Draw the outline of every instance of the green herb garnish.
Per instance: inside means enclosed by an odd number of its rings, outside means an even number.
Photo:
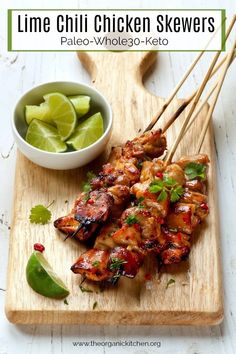
[[[175,283],[175,280],[171,278],[172,279],[169,279],[166,285],[166,290],[170,285]]]
[[[137,168],[140,169],[142,169],[143,163],[143,161],[139,161],[137,164]]]
[[[68,301],[67,300],[66,298],[64,301],[64,304],[69,305]]]
[[[206,177],[206,166],[202,164],[193,162],[189,162],[191,163],[187,164],[184,170],[185,173],[189,180],[192,180],[196,178],[205,179]]]
[[[152,193],[159,193],[157,200],[158,201],[163,201],[167,199],[168,195],[170,195],[170,199],[172,203],[178,201],[184,192],[184,189],[179,185],[175,179],[168,177],[164,177],[164,179],[162,180],[155,180],[151,183],[149,187],[149,191]]]
[[[48,208],[54,203],[54,201],[51,203],[46,207],[43,205],[37,205],[32,208],[31,209],[29,218],[31,223],[40,224],[44,224],[48,223],[51,219],[51,212]]]
[[[170,230],[168,231],[175,232],[175,233],[179,231],[178,230],[177,228],[169,228],[171,227],[167,228]]]
[[[145,207],[144,206],[142,203],[145,199],[144,197],[140,197],[140,199],[139,197],[137,201],[138,205],[137,203],[138,207],[139,208],[141,209]]]
[[[178,201],[183,194],[184,193],[184,189],[180,186],[178,186],[174,187],[171,191],[171,202],[175,202]]]
[[[157,199],[157,200],[161,202],[162,201],[166,200],[168,195],[167,191],[163,188],[163,189],[160,193]]]
[[[111,263],[109,267],[110,270],[119,270],[121,268],[123,264],[127,263],[128,262],[119,258],[111,258]]]
[[[82,293],[83,292],[93,293],[93,291],[91,289],[83,287],[82,285],[79,285],[79,287]]]
[[[93,172],[89,171],[88,170],[86,177],[87,175],[87,180],[83,185],[83,191],[88,193],[89,192],[91,191],[91,187],[90,183],[92,179],[96,177],[96,176]]]
[[[93,311],[97,306],[98,304],[96,300],[93,304]]]
[[[130,215],[126,218],[125,223],[126,221],[126,224],[130,225],[139,223],[138,222],[138,220],[136,216],[134,215]]]
[[[96,260],[98,261],[94,261],[92,264],[93,267],[98,267],[100,265],[100,261]]]

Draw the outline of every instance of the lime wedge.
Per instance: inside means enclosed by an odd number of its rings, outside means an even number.
[[[39,105],[40,106],[34,105],[29,105],[25,106],[25,116],[27,124],[29,125],[33,119],[37,119],[52,124],[54,124],[52,120],[49,107],[47,103],[44,102]]]
[[[79,95],[77,96],[72,96],[68,97],[69,99],[72,103],[74,107],[77,114],[78,119],[79,118],[86,114],[89,111],[90,107],[90,98],[89,96]]]
[[[30,144],[33,146],[45,151],[52,152],[63,152],[67,149],[67,145],[62,141],[58,133],[56,128],[42,121],[35,119],[33,119],[28,127],[25,140]]]
[[[62,140],[65,141],[74,131],[76,125],[77,119],[76,113],[73,105],[68,98],[64,95],[60,93],[51,93],[44,96],[45,102],[49,108],[51,117],[57,128]]]
[[[71,137],[66,141],[67,144],[72,146],[75,150],[79,150],[84,148],[92,144],[99,139],[102,135],[104,131],[103,124],[103,119],[101,113],[99,112],[90,117],[78,125]]]
[[[31,288],[38,293],[44,296],[52,298],[60,299],[65,297],[69,295],[69,291],[68,289],[59,277],[55,274],[50,265],[41,252],[35,250],[30,257],[27,264],[26,271],[26,275],[27,281]]]

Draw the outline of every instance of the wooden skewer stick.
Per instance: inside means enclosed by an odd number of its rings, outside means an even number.
[[[187,126],[194,111],[203,91],[214,69],[214,67],[220,55],[221,51],[218,51],[213,58],[212,61],[202,82],[196,93],[189,111],[182,125],[179,133],[174,143],[169,151],[166,156],[165,159],[166,164],[170,163],[179,143],[181,140],[183,136],[183,134]],[[226,39],[227,39],[233,27],[235,22],[236,16],[234,16],[229,27],[227,31]],[[231,51],[232,51],[232,53],[230,57],[230,61],[233,56],[234,52],[234,46]],[[228,57],[226,61],[228,64]]]
[[[236,37],[233,44],[233,45],[229,53],[223,69],[217,84],[216,91],[206,118],[201,132],[197,148],[198,153],[200,151],[206,134],[208,127],[210,121],[220,92],[226,75],[228,69],[231,63],[231,61],[234,55],[234,51],[236,47]]]
[[[190,103],[195,96],[197,92],[197,90],[195,90],[191,95],[184,100],[178,108],[172,115],[168,120],[163,129],[162,130],[164,134],[168,129],[174,122],[178,117]],[[216,65],[210,76],[209,80],[211,79],[223,64],[225,61],[227,57],[227,55],[226,54],[219,64]],[[236,49],[234,55],[234,57],[232,58],[232,62],[236,56]],[[227,35],[226,38],[227,40]],[[228,34],[229,36],[229,33]]]
[[[214,37],[218,29],[217,30],[213,35],[213,36],[207,44],[204,50],[199,53],[199,54],[190,65],[189,67],[179,82],[176,86],[173,91],[167,99],[167,100],[163,105],[161,108],[152,119],[151,121],[144,131],[145,132],[151,130],[160,118],[173,99],[188,77],[202,56],[205,52],[209,44]],[[231,23],[225,37],[225,41],[227,40],[229,33],[230,33],[235,21],[235,17]],[[181,111],[187,106],[184,106],[182,110],[180,109],[180,113],[183,112]],[[216,72],[219,69],[217,68]]]
[[[194,114],[191,120],[186,128],[186,129],[183,135],[184,136],[190,128],[206,103],[207,103],[209,99],[212,95],[216,88],[219,81],[220,80],[217,80],[212,87],[208,92],[206,95],[206,96],[197,109],[194,113]],[[230,66],[234,60],[236,56],[236,51],[235,49],[233,58],[231,59]],[[224,63],[227,57],[227,54],[221,62],[221,66]],[[217,65],[218,69],[219,69],[219,64],[218,67]]]
[[[176,95],[179,90],[182,86],[185,81],[202,56],[204,52],[205,51],[201,51],[191,64],[183,76],[170,95],[167,99],[165,103],[163,104],[161,108],[155,115],[152,119],[151,121],[144,131],[145,132],[151,130],[153,127],[157,122],[171,102]]]
[[[182,138],[186,128],[194,111],[202,93],[204,89],[216,62],[219,56],[218,52],[214,57],[208,70],[200,86],[197,91],[196,95],[193,100],[190,110],[187,115],[182,125],[179,133],[174,143],[171,148],[167,154],[165,160],[167,165],[168,164],[170,163],[175,152]]]

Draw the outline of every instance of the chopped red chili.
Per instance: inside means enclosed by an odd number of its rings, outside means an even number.
[[[157,177],[161,179],[163,179],[163,173],[161,172],[157,172],[156,174],[156,178]]]
[[[182,236],[180,232],[178,234],[177,232],[177,237],[180,242],[182,240]]]
[[[42,244],[38,243],[35,243],[34,246],[34,250],[38,251],[42,253],[45,249],[45,248]]]
[[[148,274],[145,274],[145,280],[149,281],[152,280],[152,275],[150,273],[146,273]]]
[[[207,203],[205,203],[203,202],[200,206],[201,208],[207,211],[208,211],[209,207],[208,207]]]
[[[164,218],[160,217],[158,217],[156,218],[158,223],[162,225],[163,224],[165,223]]]
[[[140,231],[140,225],[138,223],[134,223],[136,224],[133,224],[134,228],[138,231]]]
[[[94,204],[94,200],[92,199],[90,199],[86,202],[89,204]]]
[[[189,211],[185,214],[187,215],[183,215],[183,220],[186,224],[190,224],[191,222],[191,213],[192,215],[191,211]]]

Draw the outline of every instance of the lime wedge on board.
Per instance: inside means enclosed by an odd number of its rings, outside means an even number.
[[[71,101],[74,107],[77,114],[78,119],[79,118],[86,114],[89,111],[90,107],[90,102],[91,98],[88,96],[83,95],[80,95],[76,96],[70,96],[68,97],[70,101]]]
[[[30,257],[27,264],[26,271],[26,275],[27,281],[31,288],[38,293],[44,296],[57,299],[61,299],[69,295],[69,290],[59,277],[55,274],[50,265],[41,252],[35,250]]]
[[[27,130],[26,136],[25,140],[30,144],[35,147],[49,152],[62,152],[66,151],[67,147],[67,146],[61,139],[56,128],[42,121],[35,119],[33,120],[32,120]]]
[[[64,142],[74,131],[77,122],[77,118],[75,110],[73,105],[69,99],[64,95],[60,93],[51,93],[44,96],[45,102],[48,106],[50,111],[50,115],[57,128],[59,134]]]
[[[102,113],[98,112],[81,123],[76,127],[75,131],[72,135],[66,142],[68,145],[72,145],[75,150],[79,150],[84,148],[92,144],[99,139],[102,135],[104,131],[103,123],[103,119],[101,114]]]

